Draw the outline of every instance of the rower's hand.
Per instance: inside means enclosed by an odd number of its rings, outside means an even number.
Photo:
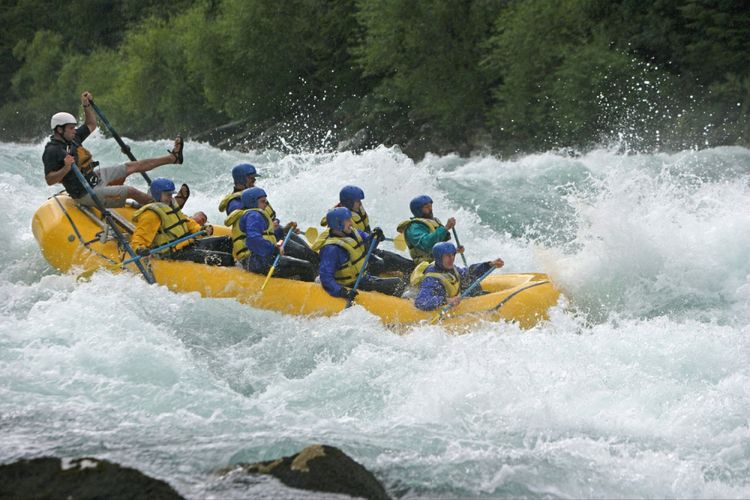
[[[90,102],[93,98],[92,94],[88,91],[84,91],[81,95],[81,104],[86,107],[90,105]]]
[[[278,241],[276,244],[279,254],[283,256],[284,254],[283,241]]]
[[[457,249],[457,253],[463,254],[465,251],[465,247],[461,245]]]
[[[454,307],[460,303],[462,299],[461,296],[455,296],[457,297],[452,297],[447,299],[447,304],[452,307]]]
[[[203,232],[204,230],[206,234],[206,236],[210,236],[213,235],[214,230],[212,225],[208,224],[207,224],[202,227]]]
[[[500,258],[498,258],[494,260],[490,263],[496,268],[502,268],[504,265],[504,261]]]
[[[357,296],[358,295],[358,291],[354,289],[350,289],[346,291],[346,293],[345,297],[351,302],[353,302]]]
[[[150,249],[145,247],[139,247],[135,249],[135,253],[140,256],[145,256],[149,255],[150,251]]]
[[[72,164],[76,163],[75,162],[75,158],[71,155],[69,154],[65,156],[64,161],[64,165],[69,169],[71,169]]]
[[[289,231],[289,230],[293,230],[295,234],[299,234],[300,230],[297,228],[297,224],[295,221],[291,221],[284,226],[284,231],[285,233]]]
[[[378,242],[381,242],[385,240],[385,237],[383,232],[381,228],[377,227],[375,228],[374,228],[372,232],[374,237],[376,238]]]
[[[448,219],[445,226],[446,230],[450,230],[454,228],[456,224],[456,221],[454,217],[452,217]]]

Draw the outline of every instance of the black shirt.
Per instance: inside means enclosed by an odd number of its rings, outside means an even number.
[[[42,158],[45,170],[45,176],[50,173],[60,170],[64,167],[64,159],[68,153],[75,158],[76,166],[78,162],[77,148],[91,133],[87,125],[84,124],[77,128],[74,139],[70,142],[58,139],[52,136],[46,145]],[[68,193],[71,197],[76,199],[84,196],[87,192],[83,185],[81,184],[72,169],[62,178],[62,183]],[[92,174],[86,176],[91,185],[95,185],[97,178]]]

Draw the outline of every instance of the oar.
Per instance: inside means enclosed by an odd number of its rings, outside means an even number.
[[[461,246],[460,242],[457,235],[455,227],[452,227],[452,232],[456,242],[456,246],[459,247]],[[465,266],[468,267],[468,264],[466,258],[462,252],[460,255]]]
[[[394,237],[391,241],[393,242],[394,246],[397,250],[403,251],[407,249],[407,245],[405,239],[404,233],[398,233],[395,238]],[[386,240],[389,240],[389,239],[386,238]]]
[[[206,231],[198,231],[200,232],[190,234],[177,239],[169,243],[150,250],[147,254],[141,255],[137,255],[136,257],[128,259],[120,263],[108,264],[105,269],[114,270],[126,266],[126,265],[137,261],[141,259],[164,251],[184,241],[202,236],[207,234]],[[78,276],[79,280],[84,279],[88,279],[93,273],[97,271],[97,268],[93,268],[85,271]]]
[[[309,227],[304,233],[305,237],[309,243],[313,243],[318,237],[318,230],[314,227]]]
[[[287,233],[279,250],[279,254],[276,257],[267,275],[265,280],[260,289],[262,292],[271,278],[275,268],[279,261],[281,256],[281,251],[285,246],[287,242],[293,233],[293,229],[291,227]]]
[[[118,264],[113,264],[114,268],[121,267],[141,259],[164,251],[175,246],[184,241],[206,235],[206,231],[200,231],[179,238],[168,243],[152,249],[146,254],[137,256],[126,260]]]
[[[136,254],[118,229],[114,220],[108,210],[104,206],[92,189],[88,182],[83,176],[75,163],[72,163],[71,169],[92,199],[110,227],[119,243],[128,253],[131,257],[135,258]],[[153,284],[155,280],[139,260],[136,260],[135,263],[149,284]]]
[[[123,153],[126,154],[131,161],[137,161],[132,153],[130,148],[122,139],[112,126],[101,110],[95,103],[92,98],[88,100],[96,113],[105,125],[116,141],[120,146]],[[150,187],[151,179],[145,172],[141,172],[141,174]]]
[[[465,298],[469,294],[487,277],[493,272],[497,269],[493,266],[473,283],[461,294],[461,299]],[[431,325],[443,319],[444,315],[453,307],[449,304],[442,308],[440,312],[434,316],[430,322]]]
[[[371,255],[374,249],[377,244],[377,240],[373,234],[371,243],[366,255],[364,261],[363,265],[358,274],[357,278],[353,287],[352,288],[352,292],[356,292],[360,282],[365,272]],[[351,307],[352,303],[352,297],[354,294],[352,293],[348,299],[347,297],[347,302],[345,308]]]

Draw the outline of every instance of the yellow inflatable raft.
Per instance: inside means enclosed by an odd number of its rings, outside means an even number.
[[[237,267],[214,267],[188,262],[152,258],[145,259],[157,282],[174,291],[197,292],[206,297],[231,298],[258,308],[273,310],[288,314],[309,315],[334,315],[344,310],[345,300],[328,296],[319,284],[276,278],[272,278],[264,290],[259,292],[265,276],[249,273]],[[63,272],[76,268],[83,270],[93,269],[121,262],[124,257],[113,238],[107,237],[108,229],[96,210],[82,209],[67,195],[59,194],[46,201],[35,213],[32,224],[32,230],[45,258],[50,264]],[[480,320],[499,321],[515,321],[527,329],[546,317],[548,309],[557,303],[559,292],[543,274],[497,274],[483,280],[482,287],[488,294],[465,299],[443,319],[442,324],[461,326],[470,325]],[[372,292],[361,292],[356,299],[356,303],[379,317],[387,325],[398,326],[430,321],[436,313],[418,310],[410,300]],[[112,211],[127,236],[133,209],[128,207]],[[215,226],[215,234],[229,234],[228,228]],[[138,274],[137,268],[131,264],[129,268]]]

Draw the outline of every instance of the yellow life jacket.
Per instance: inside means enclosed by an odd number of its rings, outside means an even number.
[[[176,205],[172,207],[164,203],[158,202],[153,202],[142,207],[135,212],[132,219],[136,222],[142,213],[149,210],[157,214],[160,219],[160,225],[156,235],[151,245],[151,249],[166,244],[191,233],[188,227],[188,219],[180,210]]]
[[[367,251],[364,240],[355,229],[351,235],[343,237],[333,235],[329,235],[323,246],[336,245],[346,250],[349,256],[348,261],[335,271],[334,277],[339,284],[346,286],[350,286],[354,284],[358,275],[364,264],[364,259]]]
[[[360,212],[351,211],[352,215],[353,228],[369,233],[371,232],[368,215],[363,207]],[[323,216],[320,223],[321,226],[326,227],[327,225],[327,217]],[[336,208],[340,207],[342,205],[338,205]]]
[[[99,162],[93,161],[92,155],[90,151],[86,149],[83,145],[76,145],[77,165],[79,169],[84,175],[86,177],[92,173],[94,168],[99,165]]]
[[[400,223],[397,227],[397,232],[405,234],[408,228],[411,224],[418,223],[427,226],[431,233],[444,226],[437,218],[430,219],[413,217]],[[431,252],[426,252],[412,244],[409,240],[409,238],[404,238],[408,248],[410,256],[414,262],[418,263],[431,261],[433,259]]]
[[[312,250],[319,253],[321,249],[330,235],[330,229],[327,229],[320,233],[318,237],[311,246]],[[326,224],[320,224],[324,226]],[[325,221],[325,216],[324,219]]]
[[[218,207],[219,211],[222,212],[226,211],[230,201],[241,198],[242,191],[235,191],[228,194],[222,198]],[[230,215],[232,214],[227,214]],[[229,224],[224,224],[227,225]]]
[[[230,193],[223,197],[218,207],[219,211],[222,212],[226,211],[228,206],[229,202],[235,199],[241,198],[242,191],[237,191]],[[276,214],[269,202],[264,210],[270,219],[272,220],[276,218]]]
[[[410,284],[418,287],[425,278],[430,277],[438,279],[443,286],[446,292],[446,296],[449,298],[455,297],[459,294],[461,285],[461,279],[460,275],[455,268],[451,270],[439,270],[430,262],[421,262],[414,270],[410,278]],[[427,270],[431,267],[430,271]]]
[[[267,226],[262,235],[263,238],[275,245],[278,242],[273,229],[273,224],[266,211],[255,208],[253,209],[238,209],[233,211],[225,220],[224,225],[231,226],[232,248],[234,260],[239,261],[251,255],[251,251],[247,247],[246,242],[247,234],[240,229],[240,221],[243,215],[250,211],[258,212],[266,218]]]

